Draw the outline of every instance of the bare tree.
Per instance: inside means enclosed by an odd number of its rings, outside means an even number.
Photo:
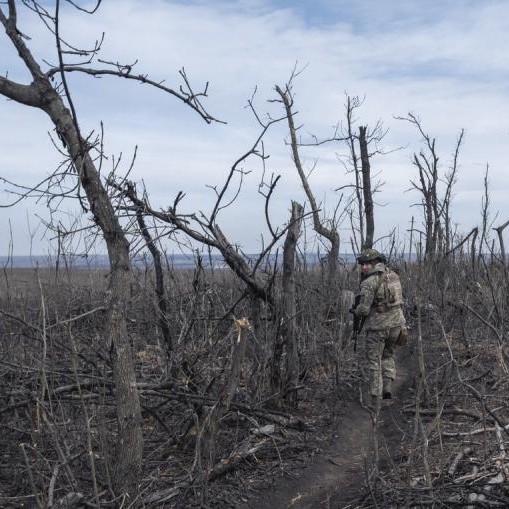
[[[284,107],[289,128],[292,154],[293,160],[305,192],[310,204],[314,228],[317,234],[329,240],[330,246],[327,257],[328,279],[329,285],[336,273],[339,253],[340,237],[333,223],[329,228],[320,217],[320,210],[303,168],[299,153],[299,145],[297,141],[297,130],[295,126],[294,119],[295,114],[292,110],[294,102],[292,91],[291,79],[285,86],[284,90],[276,85],[276,90]]]
[[[412,186],[422,194],[422,203],[425,220],[425,235],[426,239],[425,252],[426,258],[432,258],[436,255],[438,238],[442,233],[439,212],[438,193],[437,188],[439,180],[438,169],[438,163],[439,159],[435,150],[436,140],[424,132],[419,119],[410,113],[407,120],[416,126],[425,142],[427,151],[421,150],[419,154],[414,154],[413,163],[418,169],[419,173],[419,182],[411,180]]]
[[[451,224],[450,209],[452,198],[453,187],[456,181],[458,166],[458,157],[465,130],[461,130],[457,140],[453,158],[453,163],[449,171],[443,178],[440,176],[439,159],[436,148],[436,140],[424,131],[420,119],[410,112],[406,117],[397,117],[398,119],[407,121],[416,127],[424,142],[425,147],[413,156],[413,164],[418,170],[418,180],[410,179],[412,187],[421,194],[421,203],[424,218],[425,258],[433,259],[450,251],[452,243],[451,234]],[[440,197],[440,187],[441,183],[445,184],[445,192]]]
[[[17,5],[16,0],[8,0],[5,7],[0,7],[0,20],[7,35],[33,80],[28,84],[16,82],[0,75],[0,94],[21,104],[44,111],[52,122],[69,158],[68,165],[61,175],[56,176],[55,181],[68,177],[76,179],[76,185],[71,187],[75,196],[83,189],[88,205],[81,203],[86,211],[90,208],[95,224],[99,227],[107,247],[110,264],[109,286],[106,307],[107,311],[106,334],[110,348],[117,402],[117,438],[115,460],[114,488],[117,496],[134,496],[139,478],[142,456],[141,411],[135,376],[131,347],[126,328],[126,314],[130,296],[130,276],[129,245],[91,154],[98,147],[82,134],[66,77],[68,72],[78,72],[95,76],[110,75],[151,85],[164,91],[184,102],[210,123],[213,119],[202,107],[200,99],[206,92],[196,94],[192,91],[184,71],[180,71],[185,86],[178,92],[150,79],[145,74],[132,74],[132,66],[113,63],[105,68],[95,69],[90,66],[101,48],[99,43],[90,51],[78,50],[62,39],[60,35],[60,1],[56,0],[54,13],[50,13],[43,4],[35,1],[24,1],[23,5],[34,11],[54,35],[57,52],[58,66],[43,70],[26,43],[27,39],[18,26]],[[78,65],[69,65],[63,59],[69,55],[77,55],[87,63]],[[94,13],[100,5],[100,1],[88,13]]]
[[[354,252],[373,247],[375,226],[374,207],[374,196],[380,189],[382,182],[375,182],[371,170],[371,161],[373,156],[387,154],[379,146],[380,142],[384,139],[388,131],[380,120],[371,128],[367,125],[358,125],[358,119],[355,112],[363,105],[364,99],[346,94],[345,111],[345,126],[341,121],[336,125],[334,135],[330,138],[316,143],[321,144],[332,142],[345,142],[348,149],[348,155],[339,157],[347,173],[353,173],[355,181],[353,184],[348,184],[338,187],[336,191],[353,188],[353,197],[347,202],[347,208],[350,219],[352,230],[351,244]]]
[[[451,218],[450,209],[453,196],[453,188],[457,178],[459,153],[463,141],[464,133],[464,129],[462,129],[458,137],[453,157],[453,162],[447,174],[445,175],[444,180],[446,188],[442,205],[445,234],[445,238],[444,251],[447,252],[452,246],[452,237]]]
[[[364,225],[364,206],[362,189],[361,172],[359,168],[359,162],[356,149],[356,140],[354,132],[354,125],[355,121],[354,114],[355,110],[363,103],[357,96],[353,97],[347,94],[347,101],[345,106],[346,124],[346,138],[349,149],[351,164],[353,168],[355,180],[355,190],[357,206],[358,225],[360,240],[360,246],[364,245],[365,230]],[[352,232],[355,237],[355,232],[352,223]]]
[[[479,244],[479,257],[482,257],[484,246],[485,245],[489,248],[489,231],[492,223],[490,216],[490,202],[489,179],[488,180],[489,172],[489,166],[487,165],[485,173],[483,180],[483,195],[481,201],[481,217],[482,221],[481,230],[481,234]]]

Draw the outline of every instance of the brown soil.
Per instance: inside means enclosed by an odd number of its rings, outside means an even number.
[[[373,414],[359,400],[346,401],[334,422],[335,429],[330,442],[324,447],[322,452],[311,459],[301,473],[276,479],[272,486],[263,488],[252,495],[242,509],[279,508],[283,509],[354,508],[369,494],[367,475],[368,468],[372,461],[373,441]],[[380,467],[382,471],[390,468],[391,463],[398,454],[398,448],[408,424],[401,412],[404,399],[408,398],[412,379],[412,358],[408,349],[398,355],[398,376],[395,386],[395,397],[387,406],[384,402],[381,411],[381,419],[378,433],[380,456]]]

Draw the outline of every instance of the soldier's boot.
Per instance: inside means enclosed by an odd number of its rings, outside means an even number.
[[[382,395],[383,399],[392,399],[393,389],[393,380],[388,378],[383,380],[383,393]]]

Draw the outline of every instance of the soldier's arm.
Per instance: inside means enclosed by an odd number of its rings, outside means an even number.
[[[376,287],[376,277],[370,277],[362,282],[360,290],[360,301],[358,305],[355,310],[355,316],[366,317],[370,314],[369,313],[374,300],[374,295]]]

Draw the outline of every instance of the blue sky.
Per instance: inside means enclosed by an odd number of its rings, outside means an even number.
[[[284,84],[296,62],[306,70],[294,82],[301,135],[329,136],[333,125],[342,119],[345,93],[367,97],[359,115],[361,122],[373,124],[380,118],[390,130],[383,144],[387,150],[404,147],[395,153],[372,160],[373,167],[385,183],[376,208],[377,237],[397,226],[402,241],[412,215],[419,216],[419,210],[410,206],[418,200],[417,194],[406,191],[415,172],[411,164],[412,153],[420,147],[419,135],[409,124],[394,119],[411,111],[418,115],[429,134],[435,137],[444,173],[450,163],[456,137],[462,127],[466,131],[452,213],[460,231],[467,231],[480,222],[481,186],[486,164],[490,165],[493,217],[500,211],[500,223],[508,218],[505,150],[508,133],[508,68],[509,3],[505,1],[359,1],[273,2],[262,0],[176,2],[155,0],[107,0],[93,17],[66,11],[62,25],[65,36],[79,46],[89,47],[105,32],[102,59],[131,63],[138,58],[137,70],[178,88],[178,71],[183,65],[196,87],[210,81],[207,109],[228,124],[207,126],[185,106],[159,92],[120,80],[70,76],[73,94],[83,131],[97,130],[103,120],[107,153],[128,160],[136,145],[140,148],[132,178],[145,181],[153,204],[164,208],[180,190],[186,192],[185,211],[208,210],[214,199],[207,185],[220,185],[233,161],[249,147],[258,133],[256,122],[244,105],[257,86],[256,104],[260,112],[278,113],[277,105],[266,102],[274,97],[274,85]],[[59,160],[46,134],[53,129],[42,113],[0,99],[0,176],[28,185],[50,173]],[[232,241],[253,252],[260,248],[262,235],[266,235],[263,219],[263,199],[256,192],[261,176],[260,162],[253,160],[239,200],[219,218]],[[283,175],[270,205],[274,224],[286,222],[291,199],[305,200],[284,141],[287,131],[280,125],[268,133],[265,147],[271,155],[266,171]],[[309,181],[325,211],[332,211],[339,197],[333,190],[352,181],[337,160],[346,150],[340,143],[318,149],[308,148],[301,152],[308,168],[317,163]],[[0,235],[6,240],[12,227],[15,254],[48,252],[48,239],[41,228],[29,236],[27,222],[33,231],[46,208],[31,201],[0,211]],[[55,62],[53,38],[41,28],[36,18],[20,8],[20,29],[33,37],[29,44],[37,56]],[[28,79],[4,33],[0,33],[0,72],[22,82]],[[69,221],[76,216],[76,205],[68,201],[62,221]],[[343,232],[343,249],[349,247],[349,235]],[[2,204],[9,199],[0,185]]]

